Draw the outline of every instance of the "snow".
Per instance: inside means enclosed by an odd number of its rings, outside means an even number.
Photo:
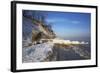
[[[50,52],[52,54],[53,53],[52,48],[53,50],[53,45],[55,45],[49,42],[48,42],[46,43],[45,43],[34,45],[24,48],[23,49],[23,62],[38,62],[42,61],[48,57]]]

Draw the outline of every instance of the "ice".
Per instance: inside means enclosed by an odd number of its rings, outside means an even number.
[[[88,58],[90,57],[89,52],[85,50],[75,46],[72,48],[75,52],[75,53],[79,54],[81,57]]]
[[[52,54],[53,53],[52,48],[53,50],[53,44],[48,42],[49,43],[44,43],[30,46],[25,48],[23,48],[23,62],[38,62],[42,61],[48,57],[50,52]]]

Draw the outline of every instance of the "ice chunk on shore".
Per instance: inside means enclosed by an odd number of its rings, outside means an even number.
[[[53,44],[49,42],[50,43],[44,43],[30,46],[30,47],[23,48],[23,60],[21,61],[26,62],[38,62],[42,61],[48,57],[49,56],[49,52],[52,53],[53,53],[52,48],[53,50]]]

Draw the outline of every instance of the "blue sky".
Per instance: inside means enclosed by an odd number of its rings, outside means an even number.
[[[58,37],[68,39],[72,40],[70,39],[75,39],[73,40],[80,38],[78,39],[86,38],[90,38],[90,29],[91,25],[90,27],[91,23],[91,14],[89,13],[82,13],[68,12],[47,12],[48,15],[47,16],[46,20],[49,24],[50,22],[52,26],[52,28]]]
[[[83,13],[69,12],[61,12],[47,11],[38,11],[41,13],[45,15],[46,13],[46,22],[49,24],[50,23],[54,32],[56,33],[57,37],[71,40],[80,40],[80,39],[84,41],[85,38],[90,38],[90,33],[91,35],[90,31],[91,33],[90,29],[91,25],[91,14],[89,13]]]

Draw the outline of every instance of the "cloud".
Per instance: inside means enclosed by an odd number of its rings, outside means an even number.
[[[73,20],[72,23],[75,24],[79,24],[81,22],[79,21]]]
[[[48,19],[45,21],[55,23],[55,22],[59,23],[57,22],[68,22],[69,20],[68,19],[60,18],[51,18],[53,19]]]
[[[50,23],[67,23],[71,24],[69,23],[74,24],[79,24],[81,22],[77,20],[70,20],[66,18],[67,19],[63,18],[53,18],[51,19],[47,19],[46,21]]]

